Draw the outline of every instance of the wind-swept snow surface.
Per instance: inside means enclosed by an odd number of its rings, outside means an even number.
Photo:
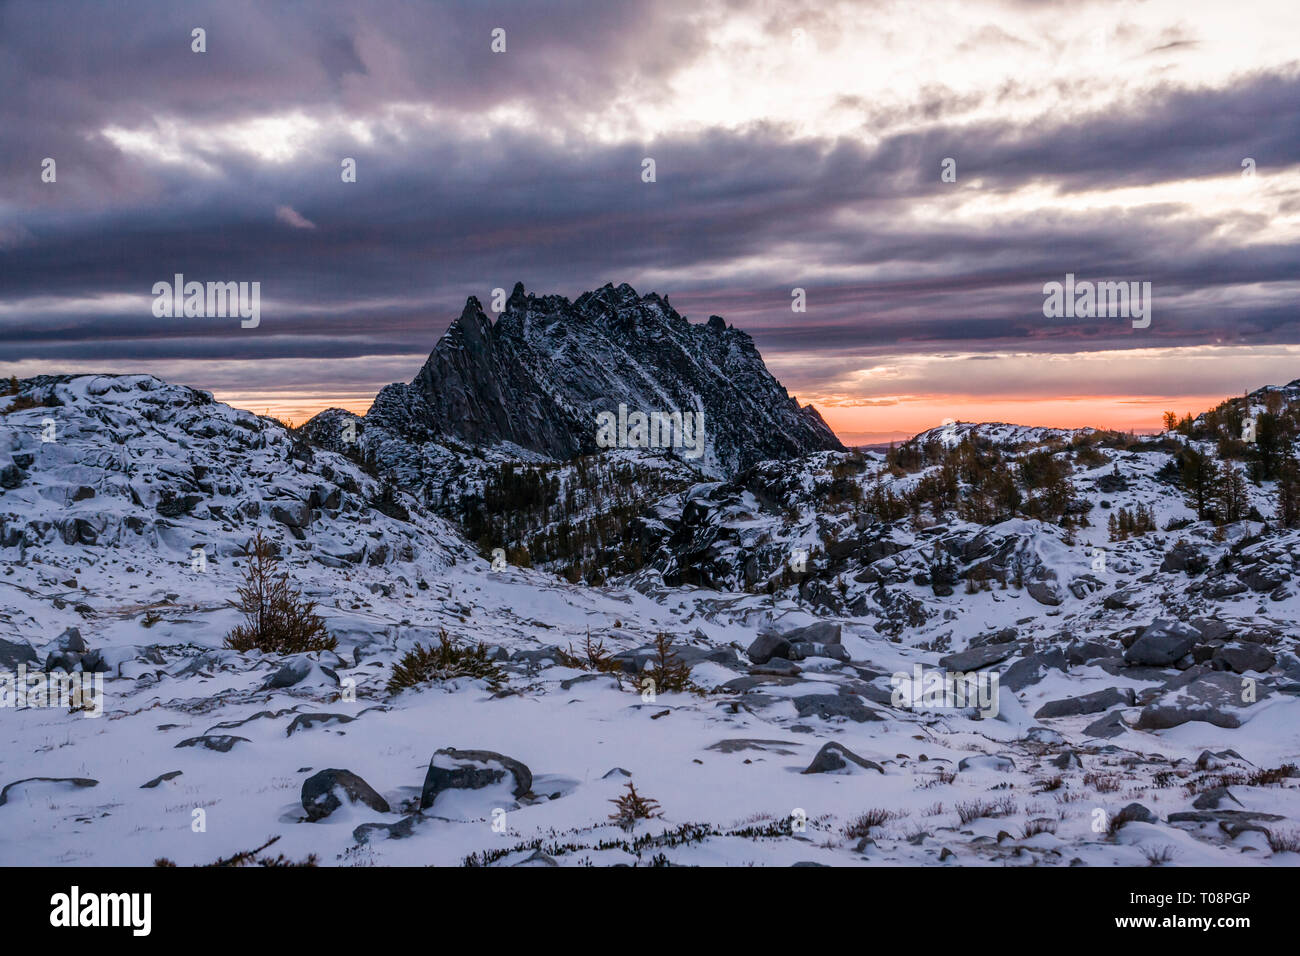
[[[1296,565],[1300,536],[1245,519],[1216,534],[1160,476],[1172,452],[1112,450],[1071,477],[1093,521],[1070,529],[1039,519],[860,522],[855,497],[834,481],[905,488],[924,474],[893,475],[877,457],[828,452],[763,465],[727,481],[683,481],[647,503],[641,567],[597,586],[568,583],[551,568],[494,567],[452,524],[359,459],[308,444],[301,433],[145,376],[29,379],[0,415],[0,669],[102,675],[102,713],[43,704],[0,708],[0,863],[203,864],[281,837],[275,851],[329,865],[830,864],[1038,865],[1119,864],[1296,865],[1300,812]],[[317,602],[337,651],[284,657],[224,650],[248,540],[259,528],[274,541],[296,589]],[[483,643],[500,666],[500,680],[459,678],[389,693],[386,685],[403,653],[446,637],[463,645]],[[691,673],[688,689],[650,693],[654,639],[664,632]],[[1157,530],[1111,543],[1100,515],[1142,502],[1154,508]],[[625,828],[609,818],[630,783],[663,813]],[[970,675],[974,697],[955,707],[933,676]],[[1015,446],[1068,442],[1071,433],[1004,435]],[[617,659],[593,669],[584,654],[588,635]],[[955,588],[933,575],[940,553],[952,559]],[[785,579],[781,570],[802,550],[807,567]],[[1264,512],[1268,486],[1251,490]]]

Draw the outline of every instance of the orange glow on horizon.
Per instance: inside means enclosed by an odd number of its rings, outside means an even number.
[[[271,416],[289,425],[300,426],[320,412],[328,408],[341,408],[363,416],[369,409],[375,397],[373,393],[351,393],[328,395],[289,392],[277,393],[258,393],[226,392],[218,390],[213,392],[215,400],[261,415]]]
[[[871,444],[903,440],[942,423],[946,419],[969,422],[1004,422],[1023,425],[1068,428],[1091,427],[1148,433],[1159,432],[1164,411],[1196,415],[1215,406],[1229,396],[1214,394],[1158,397],[1090,396],[1038,399],[1007,397],[924,396],[881,405],[823,404],[816,399],[800,399],[801,404],[810,400],[845,444]],[[268,393],[217,392],[216,400],[299,426],[326,408],[339,407],[363,416],[373,402],[374,394],[357,392],[328,395],[290,392]]]
[[[825,420],[845,444],[870,444],[904,439],[939,425],[946,419],[967,422],[1003,422],[1020,425],[1065,428],[1093,428],[1150,433],[1161,432],[1164,411],[1196,415],[1221,403],[1227,396],[1217,394],[1152,397],[1108,396],[1081,396],[1054,398],[927,396],[887,405],[856,406],[836,405],[823,406],[812,400]]]

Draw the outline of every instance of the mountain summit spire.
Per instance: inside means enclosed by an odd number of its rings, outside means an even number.
[[[814,408],[800,406],[769,373],[749,336],[712,315],[706,323],[692,324],[655,292],[640,296],[629,284],[607,284],[572,301],[559,295],[530,295],[516,282],[502,314],[494,324],[473,295],[410,385],[391,385],[382,390],[366,418],[415,441],[437,434],[484,446],[507,442],[560,460],[597,451],[597,415],[624,407],[651,417],[704,413],[707,448],[699,465],[711,473],[729,476],[761,460],[789,458],[842,446]]]

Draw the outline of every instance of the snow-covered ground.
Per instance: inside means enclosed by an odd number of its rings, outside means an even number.
[[[302,454],[283,427],[156,380],[83,377],[47,385],[61,403],[0,414],[0,469],[10,466],[0,511],[0,669],[44,667],[51,654],[103,673],[102,717],[58,707],[0,707],[0,864],[204,864],[280,837],[273,852],[333,865],[691,864],[1192,865],[1297,865],[1286,835],[1300,836],[1300,781],[1285,768],[1300,761],[1300,600],[1289,586],[1298,535],[1251,538],[1260,528],[1245,521],[1217,541],[1203,525],[1111,544],[1096,520],[1067,543],[1061,529],[1019,519],[984,529],[954,526],[927,536],[896,535],[897,549],[856,561],[836,613],[786,594],[667,586],[650,569],[606,587],[573,586],[542,570],[493,569],[445,522],[408,501],[405,519],[371,506],[382,490],[357,464],[329,451]],[[238,550],[259,527],[277,542],[296,587],[315,601],[338,645],[336,651],[285,659],[221,649],[239,614],[229,603],[242,579]],[[1017,586],[941,596],[913,580],[939,536],[963,536],[972,561],[1013,554],[1052,573],[1050,593]],[[466,678],[389,695],[385,684],[402,653],[443,633],[494,648],[506,677],[499,690]],[[672,635],[696,688],[644,697],[638,677],[565,667],[553,648],[581,648],[589,633],[615,653],[644,648],[662,631]],[[998,675],[995,717],[971,707],[903,706],[894,688],[916,668]],[[1132,456],[1125,490],[1090,493],[1119,507],[1154,504],[1160,528],[1187,510],[1155,482],[1160,456]],[[345,781],[324,779],[341,805],[310,823],[302,787],[326,769],[355,773],[375,794],[350,800]],[[623,830],[609,818],[629,781],[663,813]],[[1160,571],[1179,538],[1208,557],[1210,572]],[[420,810],[437,750],[489,752],[438,757],[438,766],[467,770]],[[919,624],[882,629],[901,594],[924,608]],[[730,515],[751,534],[759,508],[750,500]],[[1182,639],[1179,624],[1194,630],[1175,662],[1152,663]],[[1062,716],[1035,716],[1046,703],[1069,700]]]

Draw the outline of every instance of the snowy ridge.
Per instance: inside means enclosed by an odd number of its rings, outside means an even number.
[[[340,567],[401,562],[436,568],[449,564],[464,548],[452,529],[439,518],[421,514],[413,499],[410,520],[398,520],[371,506],[382,493],[380,484],[344,456],[315,449],[281,424],[214,401],[209,394],[144,376],[81,376],[73,378],[46,377],[28,380],[20,397],[36,405],[0,417],[0,461],[6,492],[0,503],[0,542],[9,558],[22,561],[29,552],[57,544],[81,544],[132,552],[150,548],[188,566],[194,549],[203,550],[206,561],[219,563],[240,552],[255,529],[263,528],[291,555]]]
[[[0,862],[203,864],[279,836],[278,851],[332,865],[770,864],[1137,865],[1162,857],[1178,864],[1295,865],[1285,839],[1298,825],[1300,532],[1276,524],[1277,480],[1246,484],[1250,516],[1218,526],[1197,518],[1174,478],[1180,448],[1209,440],[986,426],[930,459],[921,440],[886,456],[829,451],[757,463],[729,477],[708,476],[675,459],[627,450],[562,463],[505,442],[476,447],[431,430],[418,446],[375,418],[328,411],[297,432],[144,375],[31,378],[0,404],[0,668],[64,668],[103,676],[103,718],[46,706],[0,709],[6,799],[0,805]],[[539,522],[542,530],[616,514],[641,553],[628,574],[607,566],[599,587],[565,581],[562,566],[493,568],[443,513],[485,491],[504,466],[521,480],[545,478],[567,510]],[[274,538],[298,589],[317,602],[337,651],[284,657],[221,647],[240,615],[229,604],[242,579],[238,550],[256,529]],[[403,654],[442,635],[485,645],[502,670],[500,684],[464,677],[390,694],[386,685]],[[964,673],[999,679],[992,709],[899,698],[918,673]],[[1014,515],[973,521],[981,469],[1001,462],[1025,487]],[[656,633],[669,634],[693,686],[644,698],[641,680]],[[622,830],[608,815],[629,780],[665,813]],[[957,508],[911,510],[908,494],[942,494],[945,467],[955,475]],[[1141,507],[1155,525],[1112,540],[1106,517]],[[613,672],[581,666],[588,635],[619,661]],[[441,771],[476,766],[483,786],[442,786]],[[877,808],[892,815],[865,830],[858,816]],[[622,537],[598,554],[633,555]],[[206,833],[190,829],[196,807],[206,811]],[[536,529],[505,545],[537,544]]]

